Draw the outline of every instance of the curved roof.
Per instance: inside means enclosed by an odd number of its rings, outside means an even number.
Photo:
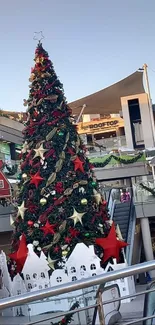
[[[85,114],[93,114],[108,115],[113,113],[119,113],[121,110],[121,103],[120,98],[123,97],[133,95],[140,94],[145,92],[143,84],[143,72],[139,72],[137,71],[124,79],[110,86],[95,93],[70,103],[69,106],[70,106],[72,110],[74,115],[78,115],[80,113],[81,109],[85,103],[86,107],[84,111]]]

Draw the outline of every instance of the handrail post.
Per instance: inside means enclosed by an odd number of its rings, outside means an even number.
[[[99,291],[97,295],[98,310],[99,319],[100,325],[105,325],[105,321],[104,312],[102,298],[102,293],[99,289]]]

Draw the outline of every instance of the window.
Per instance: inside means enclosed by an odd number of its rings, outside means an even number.
[[[30,275],[28,274],[26,274],[26,280],[30,280]]]
[[[75,267],[71,267],[70,271],[71,269],[71,273],[76,273],[76,271]]]
[[[60,276],[56,278],[56,280],[58,283],[62,282],[62,276],[61,278]]]
[[[21,294],[21,290],[17,290],[17,295],[20,295]]]
[[[45,278],[45,276],[44,272],[41,272],[41,277],[44,278]]]
[[[28,289],[32,289],[32,287],[31,283],[28,283]]]
[[[37,274],[35,272],[33,275],[34,280],[35,279],[37,278]]]
[[[86,271],[86,267],[83,265],[79,268],[82,270]]]
[[[95,264],[91,264],[90,268],[91,270],[95,270],[96,269],[96,265]]]
[[[96,273],[93,273],[92,276],[96,276]]]
[[[0,180],[0,188],[4,188],[4,181],[2,180]]]
[[[72,281],[76,281],[77,279],[76,275],[75,277],[74,275],[72,278]]]
[[[39,289],[42,289],[42,285],[39,285]]]

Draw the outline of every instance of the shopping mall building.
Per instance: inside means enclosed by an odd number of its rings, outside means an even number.
[[[69,104],[72,109],[75,120],[78,125],[78,131],[87,147],[90,158],[104,160],[99,166],[95,166],[96,175],[103,193],[106,197],[111,215],[116,224],[118,224],[123,238],[128,241],[129,245],[126,251],[126,257],[129,264],[138,262],[144,260],[150,260],[154,258],[155,236],[155,225],[154,220],[155,212],[155,198],[148,192],[141,187],[140,183],[154,187],[154,179],[151,171],[154,165],[151,167],[146,159],[142,159],[142,152],[152,157],[155,156],[155,136],[154,113],[147,94],[144,88],[143,77],[143,72],[136,72],[115,84],[105,89],[75,101]],[[21,123],[25,118],[25,114],[9,112],[1,112],[0,121],[0,159],[11,165],[19,164],[19,154],[21,149],[23,124]],[[10,215],[12,207],[9,206],[5,207],[0,205],[0,249],[7,251],[9,244],[12,229],[10,225]],[[131,201],[121,206],[120,197],[120,193],[123,187],[128,187],[131,194]],[[16,175],[7,175],[8,180],[15,193],[16,181]],[[109,164],[104,163],[107,158],[113,162]],[[128,154],[128,162],[123,158]],[[114,164],[115,159],[120,163]],[[109,157],[111,153],[116,156]],[[141,159],[136,158],[140,154]]]

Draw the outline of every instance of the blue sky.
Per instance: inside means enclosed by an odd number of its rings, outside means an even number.
[[[43,44],[54,64],[57,73],[64,85],[65,93],[68,101],[72,101],[101,89],[125,77],[135,71],[146,62],[150,69],[148,70],[153,101],[155,101],[155,0],[149,0],[84,0],[28,0],[24,1],[18,0],[6,0],[1,2],[0,15],[0,40],[1,46],[0,65],[0,108],[19,111],[24,110],[23,103],[23,98],[27,98],[28,92],[30,69],[33,64],[34,54],[36,43],[33,39],[33,32],[42,30],[45,36]]]

